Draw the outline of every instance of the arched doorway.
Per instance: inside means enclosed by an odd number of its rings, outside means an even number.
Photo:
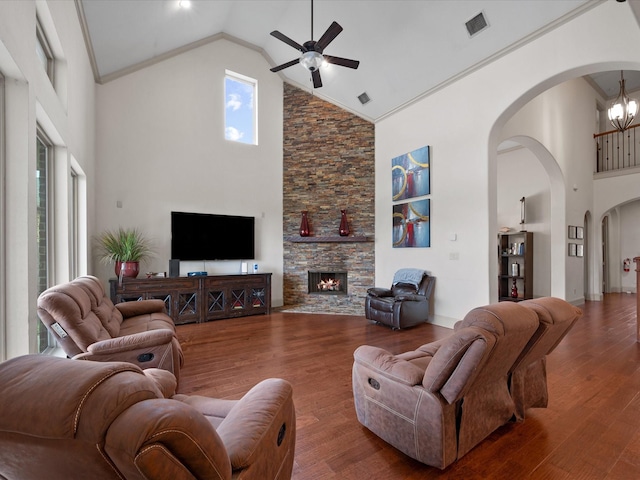
[[[564,224],[564,182],[562,173],[556,160],[544,146],[535,139],[527,136],[515,136],[507,139],[502,145],[511,145],[510,150],[500,150],[498,166],[498,217],[500,226],[508,221],[501,212],[506,202],[502,197],[507,196],[504,192],[509,192],[513,200],[522,196],[526,197],[527,213],[527,222],[526,229],[534,234],[534,272],[533,293],[534,297],[564,295],[564,284],[562,276],[558,275],[554,278],[551,266],[553,262],[564,261],[564,254],[551,248],[552,244],[564,241],[555,237],[560,228],[552,229],[553,224]],[[517,145],[522,150],[518,151],[513,145]],[[556,202],[552,206],[552,199]],[[513,166],[508,165],[513,161]]]

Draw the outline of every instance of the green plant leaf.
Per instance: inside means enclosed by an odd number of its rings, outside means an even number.
[[[103,263],[138,261],[144,261],[153,255],[151,244],[138,229],[126,229],[122,227],[116,230],[106,230],[96,237],[100,258]]]

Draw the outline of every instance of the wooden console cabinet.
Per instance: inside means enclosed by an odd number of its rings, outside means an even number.
[[[270,313],[271,307],[271,273],[259,274],[222,275],[168,278],[157,278],[123,279],[121,285],[116,278],[110,280],[110,299],[115,303],[148,299],[159,299],[164,301],[168,313],[177,325],[189,323],[197,323],[227,318]]]

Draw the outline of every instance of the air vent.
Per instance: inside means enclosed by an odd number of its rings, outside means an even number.
[[[473,36],[481,31],[487,27],[488,25],[483,13],[481,12],[465,23],[468,32],[470,36]]]
[[[367,93],[365,92],[362,93],[362,94],[358,96],[358,98],[362,105],[364,105],[370,102],[371,100]]]

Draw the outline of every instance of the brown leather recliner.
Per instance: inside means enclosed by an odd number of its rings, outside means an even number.
[[[377,287],[368,289],[365,301],[365,318],[389,326],[393,329],[400,329],[426,322],[433,319],[433,290],[435,282],[435,278],[429,275],[425,271],[416,269],[399,269],[395,275],[391,289]]]
[[[532,310],[510,301],[471,310],[450,337],[421,346],[417,350],[396,355],[374,346],[361,346],[354,353],[352,376],[355,409],[359,422],[387,442],[411,457],[423,463],[443,469],[464,455],[501,425],[508,423],[514,417],[515,405],[509,391],[507,378],[512,367],[538,326],[538,317]]]
[[[221,400],[197,396],[175,395],[176,379],[168,371],[156,369],[143,370],[127,362],[82,362],[42,355],[27,355],[0,363],[0,478],[11,480],[63,480],[82,478],[95,480],[118,479],[122,480],[237,479],[282,480],[291,478],[295,446],[296,426],[291,384],[281,379],[270,379],[260,382],[239,400]]]
[[[147,300],[114,304],[106,294],[101,282],[95,276],[81,276],[70,282],[52,287],[44,291],[38,298],[38,315],[68,356],[75,359],[103,361],[125,361],[138,365],[142,368],[161,368],[173,373],[178,379],[183,360],[182,350],[176,335],[174,322],[166,313],[164,302],[160,300]]]
[[[510,389],[516,408],[515,420],[522,422],[525,418],[525,411],[529,408],[545,408],[548,404],[548,394],[546,368],[546,358],[557,346],[582,315],[582,311],[564,300],[553,297],[543,297],[520,302],[520,305],[530,308],[537,314],[539,321],[539,327],[514,365],[510,377]]]

